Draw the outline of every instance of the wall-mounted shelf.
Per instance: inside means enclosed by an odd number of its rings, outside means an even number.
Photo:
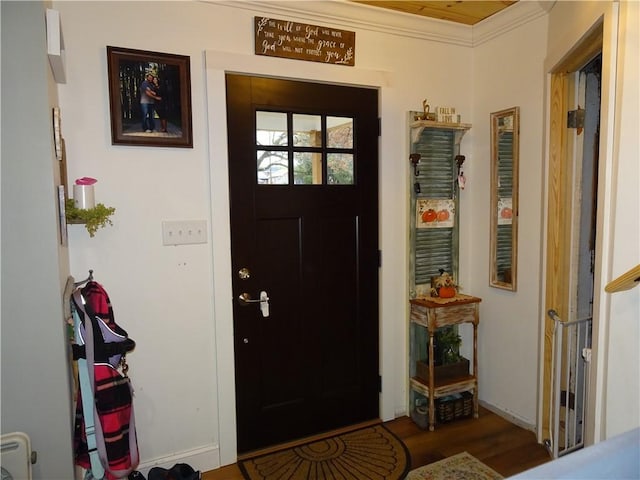
[[[463,136],[472,126],[471,124],[461,123],[447,123],[423,120],[415,121],[410,124],[411,138],[412,143],[417,143],[422,133],[425,128],[440,129],[452,131],[456,132],[455,142],[459,143]]]
[[[628,290],[640,284],[640,264],[638,265],[609,283],[605,287],[605,291],[609,293],[613,293]]]
[[[72,199],[65,200],[64,217],[67,224],[83,224],[92,238],[98,229],[113,224],[110,218],[115,212],[115,207],[107,207],[99,202],[95,207],[88,209],[80,209],[75,207]]]

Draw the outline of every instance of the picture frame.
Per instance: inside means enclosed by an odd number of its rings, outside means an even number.
[[[68,242],[68,237],[66,215],[66,192],[65,185],[58,185],[57,189],[58,193],[58,208],[59,218],[60,238],[60,242],[62,246],[67,246]]]
[[[190,56],[107,46],[107,60],[112,144],[157,147],[172,147],[193,148],[191,97],[190,70]]]
[[[60,108],[56,106],[52,110],[53,132],[55,154],[58,161],[63,161],[62,142],[61,125]]]

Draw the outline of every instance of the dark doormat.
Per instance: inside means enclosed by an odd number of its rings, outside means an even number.
[[[246,480],[305,480],[309,479],[320,480],[343,480],[347,479],[360,480],[376,479],[397,480],[403,479],[409,470],[409,454],[404,444],[383,425],[375,425],[263,455],[239,461],[239,466]]]

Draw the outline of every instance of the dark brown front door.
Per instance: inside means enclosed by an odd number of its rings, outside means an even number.
[[[231,219],[238,452],[244,452],[379,417],[379,387],[378,364],[378,97],[377,90],[228,74],[226,79]],[[238,299],[245,293],[250,300],[259,300],[263,290],[269,301],[250,303]]]

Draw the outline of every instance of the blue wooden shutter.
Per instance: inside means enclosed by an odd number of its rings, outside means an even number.
[[[456,154],[455,133],[450,130],[445,130],[425,128],[413,146],[413,153],[419,153],[421,157],[418,167],[419,175],[413,177],[413,183],[419,182],[421,192],[414,195],[415,199],[455,199],[456,221],[453,228],[443,228],[415,229],[414,242],[412,246],[414,257],[414,285],[430,284],[431,277],[438,275],[440,268],[457,276],[457,262],[458,248],[457,244],[458,212],[456,172],[454,159]],[[412,211],[416,212],[414,204]]]

